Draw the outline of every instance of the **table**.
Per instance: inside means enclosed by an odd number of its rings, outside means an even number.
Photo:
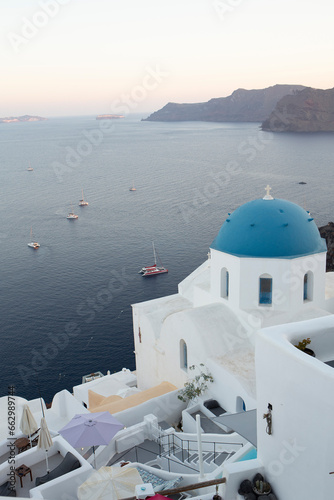
[[[14,444],[18,449],[18,453],[24,451],[30,447],[30,442],[28,438],[23,437],[18,439],[17,439]]]
[[[22,477],[26,476],[29,472],[30,474],[31,481],[33,480],[32,477],[32,472],[30,468],[23,464],[21,466],[15,469],[15,473],[20,479],[20,484],[22,489],[23,486],[22,481]]]

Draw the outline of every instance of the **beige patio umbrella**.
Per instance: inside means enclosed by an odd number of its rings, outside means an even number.
[[[32,443],[31,436],[34,432],[38,430],[38,427],[34,417],[28,405],[26,403],[23,408],[23,411],[19,427],[23,433],[29,436],[30,443],[31,449],[32,447]]]
[[[42,416],[40,427],[40,431],[38,441],[37,448],[40,449],[44,450],[46,454],[46,459],[47,473],[49,473],[50,472],[48,462],[48,451],[52,445],[53,443],[49,430],[47,426],[46,419]]]
[[[129,467],[124,468],[120,467],[103,467],[98,470],[93,472],[89,477],[82,485],[78,487],[78,500],[116,500],[135,496],[135,486],[144,483],[137,469]]]

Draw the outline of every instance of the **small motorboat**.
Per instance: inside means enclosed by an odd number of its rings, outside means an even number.
[[[78,215],[77,215],[72,212],[71,212],[67,215],[67,219],[71,220],[75,220],[78,219]]]
[[[67,218],[69,220],[74,220],[78,219],[78,215],[74,214],[73,210],[73,206],[71,204],[72,210],[72,211],[68,213]]]
[[[33,241],[32,227],[30,231],[30,236],[31,242],[28,243],[28,245],[30,248],[37,249],[41,246],[40,245],[38,242]]]

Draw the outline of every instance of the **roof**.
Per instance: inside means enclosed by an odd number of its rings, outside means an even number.
[[[294,258],[327,251],[326,242],[321,237],[317,227],[310,213],[294,203],[286,200],[270,198],[251,201],[241,206],[228,216],[211,246],[213,249],[240,257],[271,258]]]
[[[93,412],[108,411],[112,414],[117,413],[141,404],[151,399],[171,392],[177,389],[174,385],[168,382],[161,382],[159,385],[124,398],[116,398],[113,396],[108,397],[101,400],[94,395],[93,391],[90,391],[90,404],[98,404],[98,406],[90,406],[89,411]]]

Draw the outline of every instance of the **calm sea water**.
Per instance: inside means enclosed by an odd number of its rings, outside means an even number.
[[[117,371],[124,367],[134,369],[131,304],[177,292],[177,284],[206,259],[209,247],[229,212],[246,201],[265,196],[264,188],[269,182],[274,196],[289,199],[309,209],[319,227],[334,219],[331,185],[334,153],[333,135],[323,134],[267,134],[259,131],[259,124],[165,123],[140,122],[140,116],[131,116],[124,119],[110,122],[107,130],[101,130],[102,123],[92,117],[56,118],[43,122],[0,125],[0,199],[1,221],[0,233],[1,255],[0,299],[1,317],[1,364],[0,395],[7,394],[7,384],[15,383],[19,395],[29,398],[38,397],[38,381],[43,398],[49,402],[56,391],[81,383],[82,375],[95,371]],[[153,263],[152,240],[170,273],[145,279],[137,273],[141,267]],[[31,226],[41,247],[36,252],[28,247]],[[71,222],[65,218],[72,205],[80,219]],[[81,208],[78,204],[82,189],[90,206]],[[137,192],[128,191],[134,182]],[[29,161],[34,171],[28,172]]]

